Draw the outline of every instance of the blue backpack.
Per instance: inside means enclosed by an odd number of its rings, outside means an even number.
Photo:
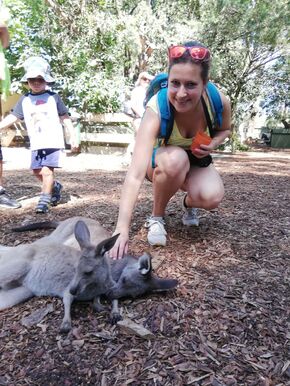
[[[160,133],[159,138],[163,138],[166,145],[172,132],[174,119],[173,109],[167,97],[168,75],[167,73],[161,73],[154,77],[154,78],[150,83],[146,93],[146,97],[144,101],[144,108],[153,95],[157,94],[157,100],[161,118]],[[211,105],[211,109],[214,113],[214,117],[213,122],[210,117],[207,106],[203,97],[201,99],[205,114],[211,138],[213,137],[215,128],[222,125],[222,118],[223,106],[219,92],[216,86],[212,83],[208,81],[206,89],[209,101]]]

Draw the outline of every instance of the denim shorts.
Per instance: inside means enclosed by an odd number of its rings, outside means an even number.
[[[45,166],[48,167],[54,168],[58,168],[62,167],[61,160],[62,162],[63,151],[59,149],[40,149],[38,150],[33,150],[31,154],[31,164],[30,168],[33,170],[36,169],[40,169]]]

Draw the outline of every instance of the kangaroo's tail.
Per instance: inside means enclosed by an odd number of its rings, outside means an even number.
[[[32,231],[42,229],[56,229],[59,224],[59,222],[57,221],[43,221],[45,222],[40,222],[32,223],[16,227],[11,228],[11,231],[15,232],[19,232]]]

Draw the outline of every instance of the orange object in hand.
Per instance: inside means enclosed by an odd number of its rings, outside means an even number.
[[[192,153],[195,149],[199,149],[200,147],[200,145],[208,145],[210,144],[212,140],[210,136],[209,136],[204,132],[198,132],[193,139],[192,143],[191,144],[191,148],[190,146]]]

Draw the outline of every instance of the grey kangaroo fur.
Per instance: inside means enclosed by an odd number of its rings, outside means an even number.
[[[112,261],[106,257],[106,252],[112,248],[118,235],[108,238],[108,232],[96,221],[88,218],[74,217],[61,222],[51,234],[40,239],[30,244],[25,244],[14,247],[0,246],[0,311],[11,307],[34,296],[56,296],[63,299],[64,307],[64,316],[61,326],[61,332],[68,332],[71,328],[71,320],[70,311],[73,300],[93,300],[93,307],[98,311],[102,309],[100,302],[100,296],[105,295],[114,302],[111,314],[112,320],[116,321],[120,318],[117,299],[128,296],[135,297],[153,291],[165,291],[176,287],[178,283],[175,279],[160,279],[152,274],[151,256],[147,254],[141,256],[138,260],[131,256],[126,256],[122,259]]]

